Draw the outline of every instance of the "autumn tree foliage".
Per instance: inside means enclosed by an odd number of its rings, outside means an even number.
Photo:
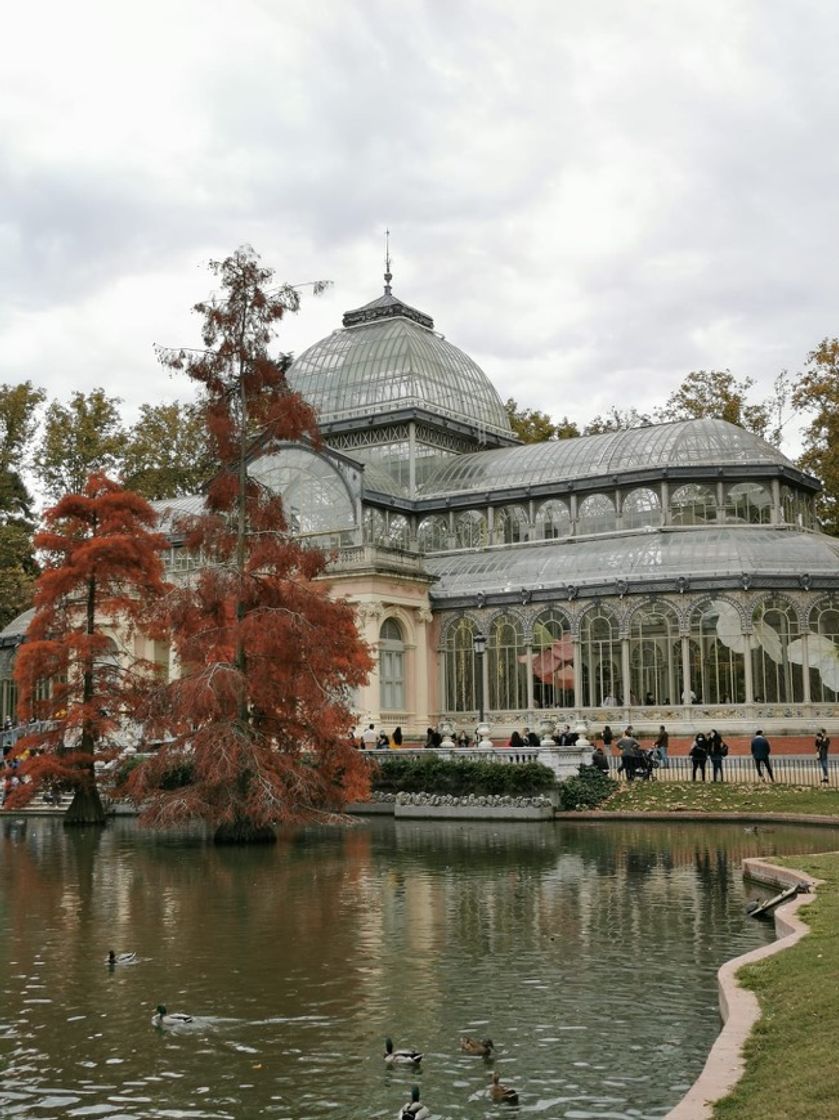
[[[807,357],[804,370],[799,374],[793,389],[792,402],[795,409],[806,417],[806,425],[803,432],[804,450],[798,465],[818,476],[824,488],[819,501],[819,516],[824,530],[833,535],[839,535],[839,338],[825,337]]]
[[[34,536],[44,566],[35,586],[35,614],[15,661],[19,720],[44,722],[18,743],[15,753],[24,759],[18,772],[27,779],[11,795],[9,805],[22,805],[45,786],[69,786],[75,794],[64,820],[68,824],[103,824],[103,809],[94,777],[94,761],[112,756],[111,737],[142,704],[147,690],[155,685],[153,664],[129,655],[133,633],[147,621],[149,604],[158,602],[165,591],[160,551],[168,546],[166,539],[153,531],[158,517],[145,499],[127,491],[101,473],[92,474],[79,494],[68,494],[44,514],[44,528]]]
[[[327,557],[292,538],[280,496],[266,489],[247,473],[250,455],[281,449],[285,441],[318,441],[314,413],[286,382],[287,357],[272,358],[268,352],[275,323],[299,306],[299,293],[290,286],[272,286],[272,271],[262,266],[253,250],[243,249],[210,267],[223,289],[219,296],[194,307],[203,320],[203,349],[159,351],[164,366],[185,372],[201,386],[211,453],[221,467],[207,488],[205,513],[184,523],[185,547],[202,552],[204,567],[167,596],[166,611],[179,671],[149,716],[148,726],[172,739],[129,777],[128,791],[143,808],[142,820],[160,826],[198,819],[212,824],[220,841],[272,840],[278,822],[320,819],[367,789],[366,763],[347,742],[351,721],[347,691],[364,681],[372,662],[358,635],[352,607],[345,601],[331,599],[322,580]]]

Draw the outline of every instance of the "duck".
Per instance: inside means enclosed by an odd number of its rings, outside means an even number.
[[[431,1112],[425,1105],[420,1102],[420,1091],[419,1086],[413,1085],[411,1092],[411,1099],[403,1106],[398,1114],[397,1120],[424,1120],[431,1116]]]
[[[126,952],[117,954],[112,948],[108,954],[106,962],[109,966],[121,965],[133,963],[137,962],[137,956],[136,952]]]
[[[385,1041],[385,1048],[384,1061],[388,1064],[407,1064],[418,1066],[422,1060],[423,1054],[411,1048],[406,1048],[394,1050],[392,1039],[388,1037]]]
[[[467,1035],[465,1035],[460,1038],[459,1046],[462,1051],[467,1053],[484,1057],[490,1057],[494,1049],[494,1045],[492,1039],[475,1039]]]
[[[496,1102],[502,1102],[514,1105],[518,1105],[519,1101],[518,1093],[513,1089],[500,1083],[498,1072],[494,1071],[491,1076],[491,1082],[489,1093],[492,1100]]]
[[[153,1027],[160,1028],[175,1027],[192,1023],[194,1021],[193,1016],[180,1012],[168,1013],[165,1005],[158,1005],[156,1011],[151,1020]]]

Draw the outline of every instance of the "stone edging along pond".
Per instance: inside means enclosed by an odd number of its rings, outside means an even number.
[[[549,797],[538,795],[531,796],[469,795],[462,797],[444,794],[411,793],[377,794],[373,801],[348,805],[345,810],[349,813],[368,814],[391,814],[397,819],[462,819],[485,820],[552,820],[554,815],[554,805]]]
[[[764,859],[753,857],[742,861],[746,878],[780,889],[796,886],[805,887],[808,893],[799,894],[776,910],[774,919],[777,938],[774,942],[725,962],[718,971],[720,1009],[724,1025],[711,1050],[702,1072],[679,1103],[665,1116],[664,1120],[710,1120],[713,1104],[729,1094],[743,1075],[745,1065],[741,1049],[761,1014],[759,1002],[754,993],[739,986],[736,975],[743,966],[754,963],[792,946],[809,933],[809,928],[797,915],[798,909],[813,899],[819,882],[803,872],[775,865]]]

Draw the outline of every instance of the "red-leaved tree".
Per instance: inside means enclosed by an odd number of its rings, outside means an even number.
[[[160,553],[169,543],[153,530],[158,517],[147,501],[98,473],[92,474],[80,494],[68,494],[44,515],[44,527],[33,540],[44,565],[35,587],[35,614],[15,660],[14,678],[18,688],[18,718],[32,729],[19,741],[14,753],[22,759],[18,772],[24,780],[6,802],[11,807],[23,805],[45,787],[70,788],[75,793],[64,819],[67,824],[103,824],[105,817],[95,778],[94,761],[112,757],[121,732],[155,685],[154,663],[133,655],[133,634],[147,622],[150,604],[158,602],[165,591]]]
[[[179,672],[148,716],[159,736],[171,740],[130,775],[126,791],[144,808],[140,820],[160,826],[198,819],[214,826],[217,841],[271,840],[277,823],[324,818],[367,790],[367,766],[347,742],[352,719],[347,700],[349,690],[365,681],[372,661],[357,631],[352,607],[345,601],[331,599],[322,580],[326,559],[322,551],[305,547],[291,536],[280,496],[269,491],[247,473],[251,454],[277,450],[287,441],[318,441],[314,413],[286,383],[287,358],[268,356],[274,324],[300,304],[296,289],[271,286],[272,274],[250,249],[243,249],[209,268],[220,279],[221,295],[194,308],[203,317],[203,350],[159,350],[160,361],[170,369],[183,370],[201,387],[212,452],[221,467],[207,489],[204,514],[181,522],[186,547],[203,555],[200,569],[168,595],[165,606]]]

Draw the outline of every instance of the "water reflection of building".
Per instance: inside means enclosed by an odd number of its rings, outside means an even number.
[[[356,700],[361,719],[419,734],[445,714],[467,727],[477,721],[481,698],[498,735],[551,713],[564,722],[581,713],[597,722],[682,726],[705,720],[724,728],[810,728],[814,720],[828,725],[839,716],[839,542],[820,533],[813,514],[817,483],[760,438],[718,419],[695,420],[531,445],[518,445],[497,392],[475,362],[436,331],[431,317],[394,296],[388,272],[383,295],[344,315],[343,326],[299,355],[289,380],[317,409],[326,447],[286,446],[252,460],[251,473],[283,495],[297,534],[336,551],[330,575],[336,592],[354,600],[363,636],[378,652],[376,669]],[[177,574],[198,563],[173,535],[170,568]],[[168,505],[169,525],[174,507],[195,510],[196,498]],[[13,646],[21,627],[15,623],[0,639]],[[478,633],[488,638],[484,657],[473,652]]]

